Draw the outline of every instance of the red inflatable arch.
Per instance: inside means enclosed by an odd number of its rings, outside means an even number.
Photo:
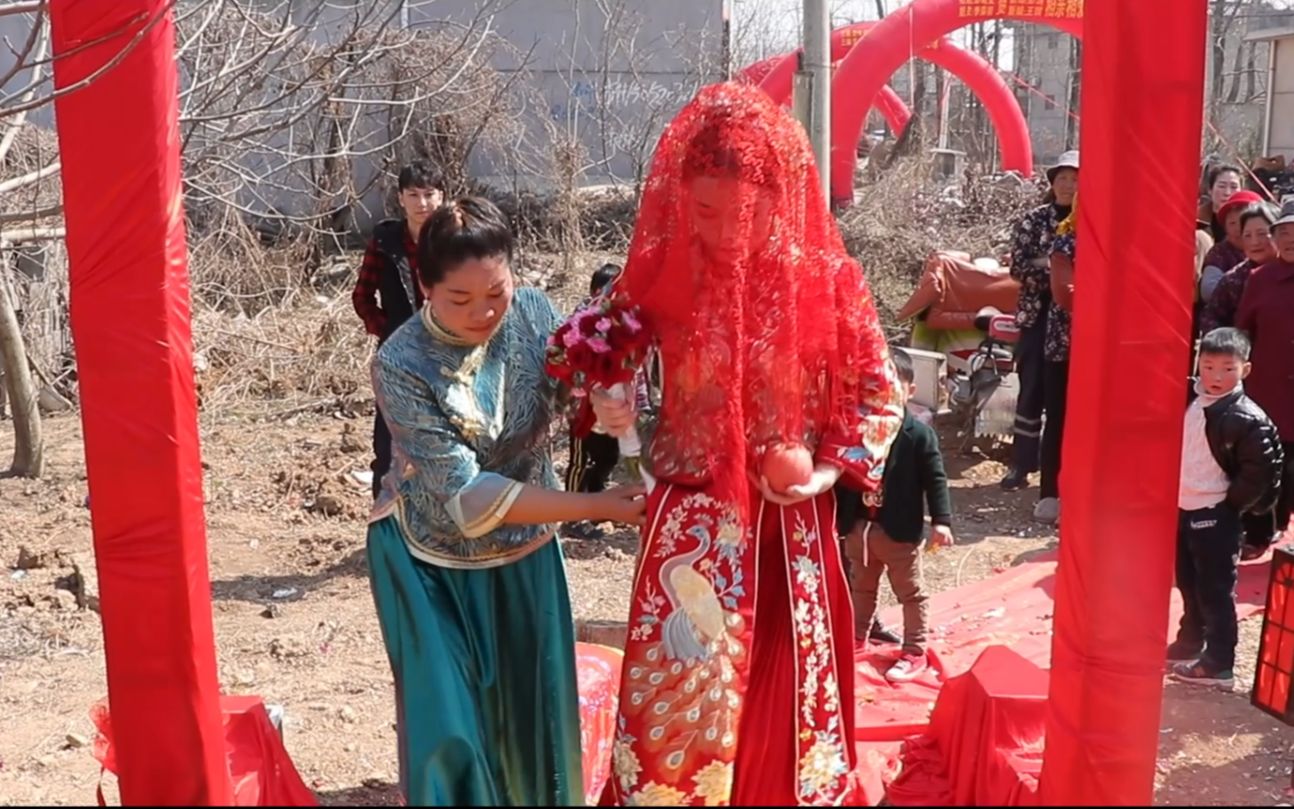
[[[867,45],[852,48],[836,67],[833,84],[831,188],[834,203],[847,206],[852,200],[852,185],[855,151],[849,144],[856,143],[873,100],[892,74],[912,57],[914,52],[969,24],[996,19],[1005,19],[1048,24],[1075,36],[1081,36],[1082,3],[1078,0],[915,0],[911,4],[892,13],[871,28],[864,41]]]
[[[942,37],[917,51],[918,57],[947,70],[965,84],[984,104],[998,137],[1002,168],[1028,175],[1033,172],[1032,146],[1027,121],[1012,90],[994,67],[980,55],[962,48]],[[768,59],[758,64],[763,77],[759,85],[775,100],[782,101],[790,96],[799,52],[784,57],[774,65],[767,65]],[[833,31],[832,58],[838,64],[863,42],[870,41],[868,33],[878,24],[870,21],[852,24]],[[884,115],[884,92],[891,89],[886,85],[878,103]],[[858,101],[870,97],[862,94],[850,96]]]
[[[875,106],[885,119],[891,130],[896,133],[903,132],[911,116],[910,110],[899,95],[890,86],[886,85],[880,90]],[[752,84],[763,86],[763,81],[768,74],[788,59],[784,54],[754,63],[741,71],[736,79]],[[791,88],[795,61],[793,53],[790,58],[790,73],[786,80],[786,91],[781,94],[769,93],[778,103],[785,104],[790,103]],[[833,59],[840,58],[833,55]]]

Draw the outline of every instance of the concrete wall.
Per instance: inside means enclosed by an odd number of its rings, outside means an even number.
[[[472,176],[498,186],[550,187],[559,171],[553,164],[554,147],[580,143],[581,185],[633,182],[643,170],[663,126],[693,96],[700,85],[724,78],[725,33],[723,0],[492,0],[439,0],[410,6],[410,26],[434,28],[466,24],[487,7],[493,30],[513,46],[495,56],[495,67],[506,73],[521,73],[516,91],[523,104],[524,138],[510,147],[480,151],[471,158]]]
[[[1276,48],[1275,70],[1272,90],[1271,109],[1270,139],[1268,150],[1269,155],[1282,155],[1288,159],[1294,159],[1294,38],[1276,40],[1273,44]]]

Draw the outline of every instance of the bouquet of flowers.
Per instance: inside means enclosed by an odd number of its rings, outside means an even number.
[[[602,390],[615,399],[628,400],[638,371],[645,361],[651,342],[650,336],[635,308],[611,297],[598,297],[581,307],[550,336],[547,347],[547,373],[569,386],[578,402],[578,411],[572,427],[578,437],[588,436],[596,421],[588,395],[596,390]],[[621,453],[635,469],[642,450],[641,441],[633,428],[619,439]]]

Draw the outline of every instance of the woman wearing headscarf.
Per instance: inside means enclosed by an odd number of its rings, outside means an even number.
[[[1011,255],[1010,275],[1021,284],[1016,317],[1021,330],[1015,353],[1019,385],[1014,430],[1012,463],[1001,485],[1008,490],[1019,490],[1028,486],[1028,475],[1039,468],[1045,392],[1046,360],[1044,354],[1048,315],[1051,308],[1050,269],[1051,246],[1059,223],[1070,215],[1078,184],[1079,156],[1077,152],[1067,152],[1046,172],[1050,187],[1047,202],[1027,213],[1016,226]]]
[[[1049,285],[1052,294],[1047,317],[1047,329],[1044,342],[1044,382],[1045,400],[1044,415],[1045,425],[1042,436],[1040,492],[1034,515],[1036,521],[1055,524],[1060,518],[1060,477],[1064,428],[1066,414],[1076,251],[1076,237],[1078,202],[1075,196],[1070,214],[1058,224],[1055,239],[1051,246]]]
[[[611,786],[619,803],[630,805],[837,805],[845,796],[854,763],[854,629],[850,596],[836,540],[833,485],[844,480],[874,503],[888,449],[903,417],[880,323],[859,266],[847,254],[826,203],[807,138],[799,124],[757,89],[723,84],[704,88],[668,127],[658,145],[618,294],[641,309],[657,338],[662,380],[660,415],[643,460],[655,479],[633,591]],[[599,396],[594,403],[600,422],[613,433],[625,430],[632,417],[627,405]]]

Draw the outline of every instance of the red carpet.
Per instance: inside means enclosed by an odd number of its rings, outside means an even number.
[[[929,727],[930,713],[944,681],[968,671],[987,646],[1005,646],[1024,659],[1044,669],[1049,667],[1056,555],[1052,553],[985,579],[930,598],[930,654],[933,668],[921,680],[899,686],[886,683],[882,674],[899,651],[890,649],[874,653],[860,649],[857,655],[858,697],[857,721],[859,760],[855,804],[874,805],[885,795],[885,789],[897,773],[900,744],[906,737],[922,733]],[[1270,557],[1241,565],[1237,597],[1237,614],[1242,619],[1261,613],[1265,599]],[[903,624],[900,609],[891,607],[882,616],[886,624],[898,630]],[[1171,609],[1171,631],[1175,632],[1181,613],[1180,599],[1174,591]]]

